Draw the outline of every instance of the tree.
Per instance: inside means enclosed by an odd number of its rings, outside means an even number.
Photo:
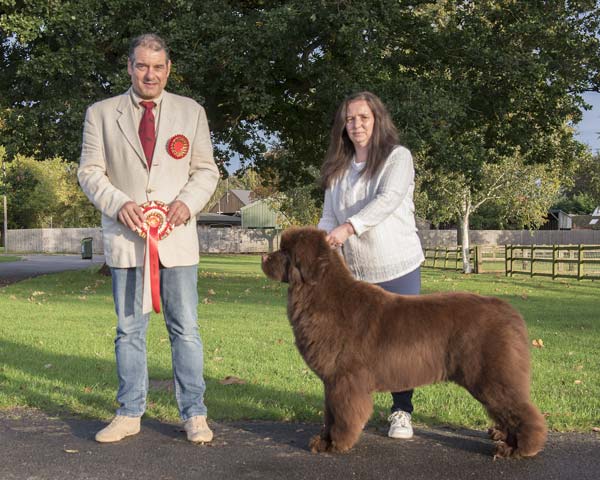
[[[471,273],[469,249],[470,245],[469,238],[470,216],[487,203],[492,203],[497,207],[500,218],[512,221],[531,228],[539,227],[545,220],[549,209],[558,196],[560,188],[560,176],[553,167],[540,164],[527,165],[520,156],[502,158],[498,163],[483,163],[478,189],[473,189],[465,175],[461,173],[450,173],[446,176],[431,174],[429,179],[427,173],[423,177],[431,182],[428,189],[429,217],[436,223],[457,219],[460,223],[460,234],[464,273]]]
[[[41,161],[18,154],[12,161],[7,164],[6,173],[6,183],[8,202],[8,222],[9,228],[38,228],[96,226],[100,224],[100,215],[94,207],[85,196],[77,184],[76,171],[76,165],[71,162],[67,162],[57,157]]]
[[[588,152],[586,155],[582,155],[572,169],[572,180],[564,187],[562,197],[554,206],[562,209],[570,213],[589,214],[600,204],[600,154],[592,155]]]
[[[519,155],[527,165],[544,164],[566,171],[582,151],[565,125],[579,120],[583,91],[600,89],[600,55],[599,38],[600,12],[596,0],[519,2],[512,0],[378,0],[370,2],[324,2],[320,0],[283,0],[217,1],[167,0],[146,8],[143,0],[83,0],[79,2],[17,2],[4,5],[0,25],[3,35],[0,76],[0,130],[10,154],[43,152],[42,159],[57,155],[73,160],[78,158],[81,126],[85,104],[124,91],[128,84],[125,68],[127,38],[146,30],[160,32],[172,47],[174,65],[168,89],[197,98],[206,107],[220,164],[226,164],[228,152],[237,152],[244,163],[274,170],[284,193],[311,183],[324,155],[333,113],[345,94],[366,88],[376,93],[387,103],[405,143],[417,158],[417,172],[431,172],[444,178],[450,174],[462,176],[472,195],[484,188],[483,167]],[[264,155],[269,149],[281,152],[277,156]]]

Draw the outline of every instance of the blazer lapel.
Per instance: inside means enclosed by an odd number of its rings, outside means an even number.
[[[164,91],[161,103],[160,115],[157,133],[156,143],[154,153],[152,165],[155,166],[159,165],[163,158],[164,154],[167,150],[167,143],[169,139],[169,134],[172,133],[172,128],[175,123],[175,117],[171,103],[171,96],[168,92]]]
[[[122,97],[116,111],[121,115],[117,118],[117,122],[121,131],[137,154],[140,160],[147,167],[145,157],[139,137],[138,132],[138,126],[135,121],[132,109],[130,92],[128,90]]]

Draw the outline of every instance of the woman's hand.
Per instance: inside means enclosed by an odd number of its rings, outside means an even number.
[[[351,236],[355,233],[353,226],[349,222],[345,222],[332,230],[326,237],[326,239],[330,246],[334,248],[340,247]]]

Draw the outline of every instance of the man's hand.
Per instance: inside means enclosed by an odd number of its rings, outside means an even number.
[[[141,228],[145,219],[143,211],[139,205],[132,201],[127,201],[123,206],[119,212],[118,217],[119,221],[125,225],[133,231],[136,231],[136,228]]]
[[[326,237],[326,239],[330,246],[334,248],[340,247],[347,239],[355,233],[353,226],[348,222],[346,222],[332,230]]]
[[[169,206],[169,212],[167,216],[167,221],[174,225],[175,227],[183,224],[187,222],[190,218],[191,214],[189,209],[185,203],[178,200],[174,200]]]

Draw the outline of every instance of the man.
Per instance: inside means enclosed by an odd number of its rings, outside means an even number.
[[[97,442],[115,442],[139,432],[141,415],[145,412],[148,381],[146,357],[146,336],[149,314],[143,306],[143,272],[145,241],[135,232],[145,221],[140,205],[153,199],[170,205],[167,220],[175,226],[170,235],[157,243],[160,262],[160,289],[165,321],[171,344],[175,394],[188,439],[193,442],[209,442],[213,435],[206,421],[206,408],[204,404],[203,351],[197,324],[197,269],[199,249],[195,218],[214,192],[220,174],[214,161],[205,110],[193,100],[164,91],[171,69],[168,49],[163,39],[153,34],[144,34],[134,39],[130,45],[128,67],[132,86],[126,93],[97,103],[88,108],[84,126],[82,152],[78,175],[81,188],[101,212],[106,262],[111,268],[115,306],[118,321],[115,348],[119,386],[117,397],[119,407],[112,422],[96,434]]]

